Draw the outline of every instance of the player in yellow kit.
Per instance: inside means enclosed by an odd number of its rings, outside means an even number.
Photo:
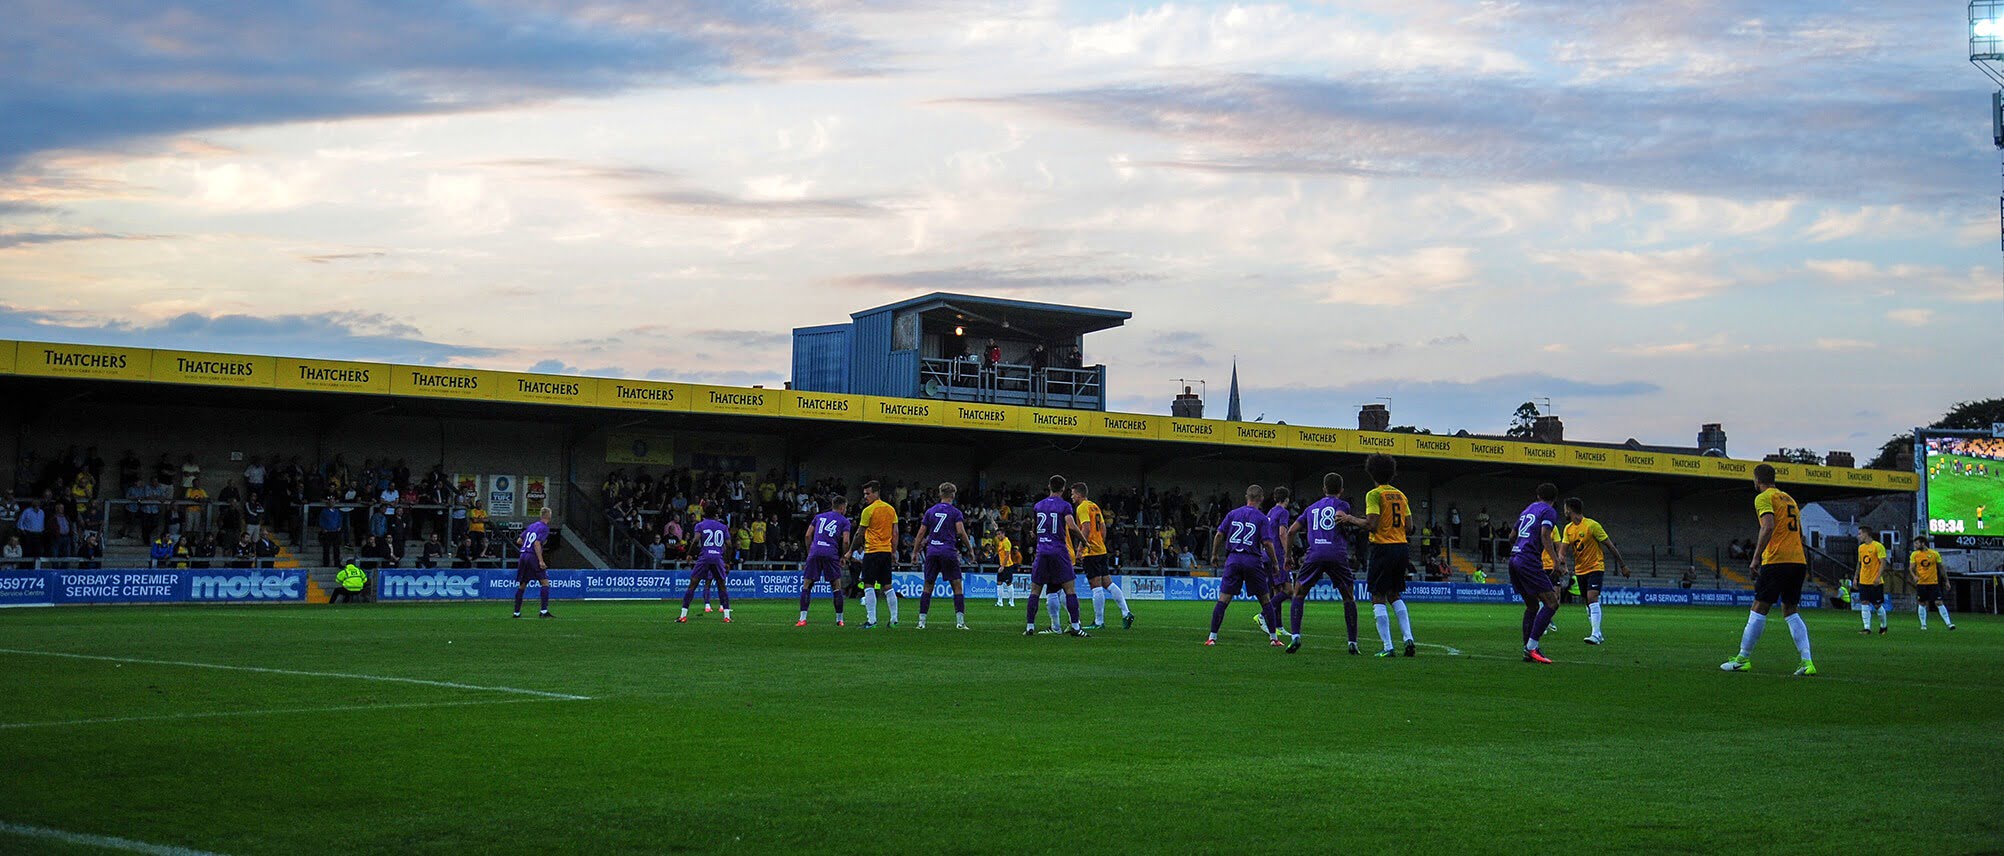
[[[1626,564],[1612,540],[1599,522],[1584,515],[1583,500],[1569,497],[1564,504],[1568,523],[1564,528],[1561,549],[1567,554],[1577,586],[1586,604],[1592,631],[1584,640],[1587,644],[1598,645],[1605,641],[1602,631],[1602,608],[1599,602],[1607,556],[1613,557],[1617,568],[1626,571]]]
[[[1390,621],[1395,613],[1403,637],[1405,657],[1416,656],[1416,647],[1403,594],[1410,566],[1409,535],[1415,528],[1408,497],[1390,483],[1398,470],[1393,456],[1377,453],[1366,457],[1365,468],[1375,485],[1365,496],[1365,516],[1343,515],[1342,520],[1367,530],[1370,544],[1366,585],[1371,595],[1375,621],[1384,647],[1376,657],[1387,658],[1394,655]]]
[[[1929,605],[1935,607],[1950,630],[1956,629],[1941,593],[1942,558],[1940,553],[1932,549],[1929,535],[1918,535],[1914,542],[1916,546],[1909,559],[1909,579],[1915,584],[1918,615],[1922,632],[1927,629]]]
[[[1807,625],[1797,611],[1808,570],[1807,559],[1801,535],[1800,507],[1792,497],[1775,486],[1776,471],[1773,466],[1763,463],[1755,467],[1754,482],[1758,492],[1754,504],[1760,526],[1750,570],[1755,579],[1755,601],[1746,626],[1738,654],[1720,666],[1724,671],[1745,671],[1751,668],[1750,656],[1762,633],[1771,606],[1780,604],[1800,657],[1796,676],[1815,676],[1817,672],[1812,658]]]
[[[864,536],[864,556],[859,580],[866,607],[866,623],[863,629],[874,629],[877,625],[877,598],[879,590],[883,593],[889,613],[889,625],[894,628],[898,626],[898,597],[892,580],[898,521],[896,510],[881,498],[879,483],[872,481],[862,486],[864,505],[857,524]]]
[[[1104,625],[1106,598],[1110,595],[1115,599],[1125,629],[1132,629],[1133,616],[1122,590],[1112,579],[1106,542],[1108,520],[1103,510],[1088,498],[1088,485],[1082,481],[1070,485],[1070,494],[1075,507],[1077,521],[1085,537],[1082,553],[1081,575],[1086,578],[1091,588],[1095,620],[1088,630],[1102,629]]]
[[[1004,599],[1006,595],[1008,606],[1015,606],[1016,585],[1014,578],[1019,559],[1015,551],[1015,546],[1005,530],[999,530],[996,539],[996,553],[998,565],[997,582],[997,607],[1005,606]]]
[[[1888,613],[1883,576],[1888,554],[1885,544],[1877,539],[1875,531],[1865,526],[1860,526],[1858,530],[1859,542],[1857,553],[1857,574],[1858,596],[1864,625],[1860,632],[1866,634],[1871,632],[1872,615],[1875,609],[1880,619],[1879,634],[1887,633]]]

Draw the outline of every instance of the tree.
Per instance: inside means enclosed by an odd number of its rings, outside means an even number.
[[[1944,429],[1987,429],[1997,423],[2004,422],[2004,398],[1959,402],[1939,420],[1926,427]],[[1871,461],[1866,464],[1867,468],[1888,469],[1900,469],[1901,458],[1912,454],[1913,440],[1911,431],[1894,436],[1886,442]]]
[[[1536,421],[1541,414],[1534,402],[1527,401],[1521,404],[1513,414],[1511,425],[1506,432],[1507,436],[1519,439],[1531,439],[1534,435],[1534,428]]]

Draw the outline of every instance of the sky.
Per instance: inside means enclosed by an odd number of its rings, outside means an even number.
[[[796,4],[718,0],[264,3],[14,0],[0,41],[0,337],[775,385],[790,374],[789,330],[938,289],[1130,310],[1128,326],[1088,337],[1087,360],[1107,364],[1114,409],[1165,413],[1181,378],[1204,378],[1219,397],[1237,359],[1248,419],[1352,427],[1357,405],[1389,398],[1394,424],[1499,433],[1520,401],[1548,399],[1572,438],[1690,445],[1701,422],[1723,422],[1739,457],[1796,445],[1869,454],[1889,436],[1998,389],[1995,348],[2004,317],[1987,82],[1968,65],[1963,3],[1694,0],[1634,2],[1384,0],[1240,5],[832,0]]]

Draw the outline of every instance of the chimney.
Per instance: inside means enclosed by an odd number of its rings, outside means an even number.
[[[1389,411],[1386,405],[1373,403],[1362,406],[1358,416],[1358,430],[1384,432],[1390,427],[1390,420]]]
[[[1825,458],[1825,466],[1837,468],[1856,468],[1854,456],[1849,451],[1830,451]]]
[[[1175,397],[1172,403],[1172,416],[1179,418],[1199,419],[1203,416],[1204,404],[1201,397],[1193,393],[1191,387],[1186,386],[1181,394]]]
[[[1700,455],[1723,457],[1727,455],[1727,436],[1720,423],[1704,423],[1697,436],[1697,447]]]
[[[1548,443],[1564,443],[1564,432],[1563,423],[1559,416],[1537,416],[1532,427],[1532,439],[1537,442]]]

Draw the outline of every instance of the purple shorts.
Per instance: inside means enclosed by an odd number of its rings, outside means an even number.
[[[1354,571],[1344,557],[1332,559],[1317,559],[1306,562],[1295,572],[1294,579],[1298,586],[1311,587],[1320,579],[1326,576],[1339,593],[1346,593],[1354,591]]]
[[[710,579],[721,585],[725,584],[727,577],[726,568],[722,561],[714,558],[708,558],[697,561],[691,579],[691,585],[697,584],[706,579]]]
[[[541,567],[533,560],[518,563],[518,571],[517,576],[518,586],[524,586],[532,581],[539,581],[547,587],[549,581],[545,569]]]
[[[1076,581],[1076,574],[1068,555],[1039,553],[1034,558],[1031,577],[1034,585],[1042,586],[1048,589],[1055,589]]]
[[[924,556],[923,570],[927,580],[944,579],[950,582],[959,582],[962,578],[958,554],[933,554],[929,553]]]
[[[1235,554],[1227,558],[1222,573],[1221,590],[1227,597],[1237,597],[1243,589],[1263,598],[1269,590],[1270,575],[1266,563],[1244,554]]]
[[[841,563],[839,557],[831,556],[809,556],[805,562],[803,568],[806,585],[811,587],[814,583],[825,581],[832,587],[839,586],[841,581]]]
[[[1541,594],[1555,590],[1555,586],[1551,580],[1549,574],[1542,566],[1542,561],[1537,559],[1523,561],[1513,558],[1509,564],[1509,575],[1512,586],[1519,596],[1528,602],[1537,599]]]

